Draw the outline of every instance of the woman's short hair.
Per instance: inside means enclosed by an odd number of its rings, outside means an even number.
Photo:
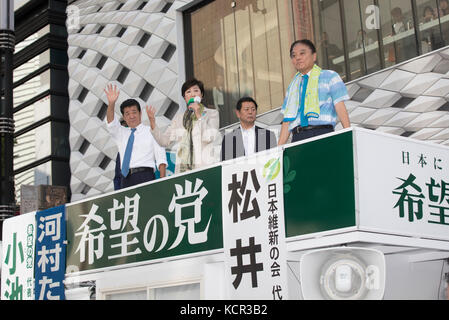
[[[193,78],[189,80],[188,80],[183,84],[182,89],[182,96],[184,97],[187,90],[196,85],[198,86],[203,96],[204,96],[204,83],[194,78]]]

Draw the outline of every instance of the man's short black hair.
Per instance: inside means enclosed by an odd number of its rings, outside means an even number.
[[[258,106],[256,102],[253,98],[249,97],[243,97],[237,102],[236,106],[236,110],[240,111],[244,102],[250,102],[254,103],[257,111]]]
[[[203,96],[204,96],[204,83],[194,78],[191,78],[193,79],[188,80],[183,84],[182,89],[182,96],[185,97],[185,92],[192,87],[196,85],[198,86]]]
[[[303,40],[298,40],[294,42],[291,46],[290,51],[290,57],[292,57],[293,53],[293,49],[294,49],[296,45],[301,44],[305,45],[311,49],[313,55],[314,54],[317,52],[317,51],[315,46],[313,42],[307,39],[301,39]]]
[[[120,107],[120,112],[121,110],[122,115],[124,115],[124,109],[128,107],[131,107],[136,106],[139,112],[141,112],[141,107],[138,101],[134,99],[128,99],[123,102]]]

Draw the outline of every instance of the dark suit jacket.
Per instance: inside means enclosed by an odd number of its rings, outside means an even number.
[[[222,142],[221,159],[223,161],[237,158],[245,156],[245,149],[244,149],[242,132],[240,126],[232,132],[225,135]],[[264,151],[273,148],[277,146],[276,136],[272,131],[261,128],[256,125],[255,130],[256,135],[255,144],[256,152]]]

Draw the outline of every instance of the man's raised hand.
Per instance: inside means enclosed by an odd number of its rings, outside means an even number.
[[[146,110],[148,117],[148,118],[150,122],[151,128],[154,130],[156,124],[155,119],[155,111],[154,107],[150,106],[146,106]]]
[[[118,90],[116,85],[109,84],[104,91],[107,97],[109,105],[115,105],[115,104],[118,99],[120,92],[120,90]]]

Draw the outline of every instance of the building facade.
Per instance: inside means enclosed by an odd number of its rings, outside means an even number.
[[[130,97],[137,98],[141,105],[152,104],[157,110],[158,122],[167,125],[176,113],[186,110],[179,89],[186,78],[195,77],[204,81],[206,89],[206,104],[220,110],[220,125],[223,131],[233,128],[237,120],[234,114],[234,104],[242,96],[253,96],[259,104],[258,125],[278,129],[282,120],[279,111],[287,87],[294,73],[289,56],[290,44],[297,39],[310,38],[317,44],[319,66],[337,71],[347,84],[351,99],[347,104],[352,124],[375,130],[449,145],[449,50],[445,49],[448,44],[449,8],[447,0],[335,0],[313,1],[309,0],[243,1],[220,0],[168,1],[164,0],[102,1],[77,0],[69,3],[69,87],[70,105],[71,191],[75,200],[111,191],[117,150],[106,129],[104,121],[107,103],[103,90],[109,82],[117,84],[121,91],[120,102]]]
[[[45,1],[26,1],[16,2],[15,15],[15,22],[16,44],[14,58],[13,90],[14,102],[15,135],[14,148],[14,173],[16,196],[16,200],[19,204],[21,200],[20,190],[22,185],[49,185],[66,186],[69,190],[70,174],[69,160],[70,156],[68,108],[69,102],[67,90],[68,81],[67,64],[67,34],[65,25],[66,15],[66,1],[47,0]]]

